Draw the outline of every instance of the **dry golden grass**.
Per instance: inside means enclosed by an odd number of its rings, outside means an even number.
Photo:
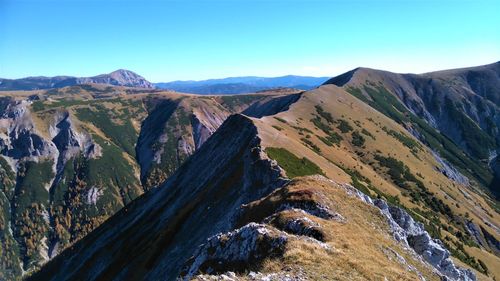
[[[418,158],[411,153],[410,149],[393,137],[387,134],[382,128],[401,132],[417,141],[401,126],[392,120],[376,111],[367,105],[343,90],[333,85],[327,85],[304,94],[299,101],[292,105],[289,110],[273,116],[264,117],[256,121],[264,147],[282,147],[301,157],[306,157],[316,164],[324,171],[326,176],[339,182],[351,182],[350,176],[338,167],[350,168],[357,171],[370,180],[373,186],[385,193],[393,196],[398,195],[402,204],[409,208],[419,207],[402,195],[402,190],[393,184],[389,176],[385,174],[384,169],[376,169],[380,165],[373,159],[376,153],[386,156],[391,156],[404,162],[413,174],[419,173],[423,176],[422,181],[434,196],[447,204],[455,214],[465,217],[467,212],[472,220],[486,229],[500,241],[498,233],[484,222],[484,220],[499,227],[500,215],[489,206],[482,195],[474,189],[457,184],[435,169],[438,164],[430,151],[425,148],[417,153]],[[314,135],[324,136],[323,132],[315,127],[310,121],[316,113],[315,105],[320,105],[323,109],[331,114],[335,120],[342,119],[348,121],[353,128],[358,130],[367,129],[376,139],[365,136],[365,147],[361,148],[353,146],[350,142],[350,133],[341,134],[344,139],[339,146],[328,147]],[[307,133],[301,134],[291,126],[304,127],[311,131],[309,140],[319,147],[322,152],[316,153],[299,140]],[[492,255],[488,264],[483,259],[479,249],[475,248],[468,252],[486,263],[491,268],[500,263],[500,259]],[[440,222],[451,226],[446,218],[442,217]],[[442,234],[452,237],[454,235],[443,230]],[[286,120],[286,123],[281,122],[273,117]],[[356,155],[360,151],[364,152],[363,156]],[[282,130],[276,130],[273,126],[279,126]],[[494,276],[500,277],[497,273],[493,272]],[[420,206],[421,210],[426,206]]]
[[[291,239],[286,251],[282,259],[268,261],[264,263],[263,272],[278,272],[289,268],[300,271],[312,280],[385,280],[418,280],[416,273],[408,270],[406,266],[398,262],[390,249],[400,254],[410,265],[414,266],[424,275],[427,280],[439,280],[438,276],[434,274],[429,266],[416,259],[391,237],[386,220],[375,207],[367,205],[355,197],[350,196],[336,183],[314,177],[305,177],[296,180],[285,188],[290,192],[302,193],[306,191],[316,193],[320,197],[325,197],[322,203],[327,202],[327,206],[344,217],[346,222],[340,222],[333,220],[327,220],[312,216],[305,215],[310,219],[320,224],[326,235],[326,242],[329,248],[325,249],[318,244],[302,239]],[[286,193],[281,192],[273,195],[275,201],[278,197]]]

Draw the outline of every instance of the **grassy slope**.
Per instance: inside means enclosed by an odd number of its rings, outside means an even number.
[[[355,186],[376,196],[383,196],[394,203],[402,205],[411,210],[415,217],[427,224],[428,229],[437,237],[448,238],[447,242],[452,249],[458,249],[471,242],[462,224],[467,213],[477,223],[481,223],[483,217],[491,221],[498,221],[499,217],[481,196],[470,191],[472,199],[467,199],[461,190],[465,188],[451,181],[434,168],[438,165],[428,150],[414,138],[400,125],[376,111],[336,86],[324,86],[306,94],[286,112],[281,113],[273,117],[264,117],[261,122],[267,123],[272,126],[259,126],[264,139],[264,146],[285,148],[300,157],[305,156],[320,167],[327,176],[340,182],[351,181]],[[403,169],[408,171],[407,179],[402,182],[395,181],[398,173],[391,173],[390,164],[376,160],[377,155],[397,159],[404,163]],[[325,143],[321,138],[326,138],[332,131],[343,137],[339,145]],[[352,131],[368,131],[364,136],[364,143],[360,145],[353,143]],[[470,252],[458,253],[472,265],[478,267],[478,261],[465,255],[474,253]],[[456,219],[450,219],[450,214],[457,215]],[[484,261],[490,268],[495,265]],[[281,131],[276,130],[273,126],[279,126]],[[353,129],[350,131],[345,123]],[[479,204],[482,209],[475,208]],[[316,106],[320,105],[321,111]]]
[[[399,254],[411,265],[418,269],[427,280],[438,280],[429,267],[415,259],[388,235],[389,228],[386,221],[377,209],[362,202],[357,198],[349,195],[335,183],[316,178],[305,177],[296,179],[283,189],[272,194],[268,197],[249,204],[252,214],[265,213],[269,206],[266,201],[278,206],[288,200],[305,200],[300,197],[309,194],[318,194],[311,197],[315,200],[327,205],[329,209],[345,218],[345,222],[333,220],[327,220],[317,217],[300,213],[300,217],[306,217],[314,222],[319,224],[324,242],[331,249],[325,249],[316,244],[297,239],[292,240],[286,248],[283,258],[266,260],[259,272],[277,272],[290,271],[292,275],[297,272],[301,272],[307,278],[311,280],[381,280],[385,278],[389,280],[414,280],[418,279],[415,273],[409,271],[401,264],[397,262],[394,252]],[[279,214],[286,219],[294,219],[293,213],[284,211]],[[367,241],[377,241],[374,243],[367,243]]]

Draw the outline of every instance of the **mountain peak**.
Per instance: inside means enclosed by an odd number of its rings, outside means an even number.
[[[143,77],[134,72],[130,70],[124,69],[118,69],[114,71],[108,74],[111,75],[131,75],[140,77]]]

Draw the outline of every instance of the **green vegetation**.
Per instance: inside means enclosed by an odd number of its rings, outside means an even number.
[[[102,105],[98,104],[93,107],[93,109],[89,108],[77,108],[76,111],[77,118],[85,122],[90,122],[100,129],[117,145],[130,155],[135,157],[135,145],[137,141],[138,134],[133,126],[130,118],[127,118],[126,114],[120,114],[108,109]],[[114,121],[118,116],[120,121]]]
[[[278,121],[286,124],[287,122],[287,121],[279,117],[274,117],[274,119],[278,120]]]
[[[480,161],[469,156],[452,141],[432,127],[426,122],[412,113],[393,95],[387,91],[384,87],[378,86],[364,86],[364,89],[370,98],[369,99],[363,95],[360,89],[354,88],[347,88],[348,92],[372,106],[380,112],[401,124],[411,124],[414,130],[416,130],[421,137],[421,141],[427,145],[433,150],[439,153],[439,155],[456,167],[463,173],[473,177],[486,186],[488,186],[493,179],[493,176],[486,165]],[[412,147],[411,142],[403,141]]]
[[[370,189],[365,184],[366,182],[369,186],[370,185],[370,180],[359,173],[359,171],[346,168],[342,166],[338,166],[346,173],[351,176],[351,184],[357,189],[369,196],[371,195]],[[370,186],[372,189],[373,187]]]
[[[276,125],[272,125],[272,127],[279,131],[282,131],[284,129],[282,128],[281,127]]]
[[[160,163],[153,162],[150,168],[141,180],[145,189],[148,190],[153,187],[157,186],[166,180],[189,156],[182,151],[183,150],[178,151],[178,142],[180,138],[188,133],[187,128],[190,123],[189,115],[187,113],[183,108],[178,108],[170,117],[164,126],[156,128],[158,134],[165,134],[166,137],[162,140],[158,141],[152,145],[152,150],[157,151],[162,150],[161,159]]]
[[[34,112],[37,112],[45,110],[45,107],[42,101],[34,101],[32,105],[32,108]]]
[[[60,242],[60,246],[64,248],[87,234],[105,220],[142,193],[142,189],[138,181],[131,172],[135,167],[126,158],[122,150],[114,144],[106,141],[96,135],[91,136],[102,149],[102,156],[94,159],[88,159],[81,155],[71,159],[66,163],[60,180],[51,193],[52,205],[50,210],[54,232],[51,233],[52,237]],[[91,191],[95,195],[96,201],[89,201]]]
[[[320,153],[321,152],[320,148],[311,141],[306,137],[307,138],[301,138],[301,140],[304,144],[308,146],[314,151],[317,153]]]
[[[12,198],[15,184],[15,175],[10,168],[4,158],[0,157],[0,280],[16,280],[22,273],[20,265],[20,254],[18,245],[9,230],[8,225],[11,220],[11,216],[9,198]]]
[[[433,211],[442,214],[451,219],[453,219],[454,215],[449,206],[440,199],[436,198],[433,193],[428,190],[423,183],[412,174],[407,166],[402,162],[392,157],[386,157],[379,155],[375,155],[375,159],[379,162],[381,166],[388,168],[388,174],[394,183],[408,192],[414,203],[422,202]]]
[[[52,171],[52,162],[46,161],[37,162],[22,162],[19,167],[18,174],[18,182],[15,190],[14,199],[16,204],[13,210],[12,216],[14,216],[14,237],[20,245],[20,253],[22,257],[24,269],[35,268],[38,266],[38,262],[42,260],[40,252],[42,246],[40,242],[44,236],[48,233],[48,225],[44,218],[45,208],[48,202],[49,196],[48,192],[46,188],[50,183],[54,175]]]
[[[329,146],[333,146],[333,144],[339,145],[342,138],[339,134],[334,131],[333,130],[330,126],[324,123],[323,124],[322,118],[326,120],[327,120],[328,123],[333,123],[334,121],[332,116],[328,113],[324,111],[323,110],[319,105],[315,108],[320,116],[316,116],[312,119],[310,121],[319,129],[324,132],[327,136],[325,137],[318,136],[319,139],[327,145]]]
[[[329,134],[333,131],[332,130],[327,124],[323,123],[320,117],[316,116],[316,117],[310,120],[316,127],[324,132],[326,133],[324,134]]]
[[[334,121],[334,119],[332,115],[328,112],[324,111],[324,110],[320,105],[316,105],[315,108],[317,113],[329,123],[333,123]]]
[[[288,177],[293,178],[303,176],[318,174],[324,175],[324,173],[316,164],[312,162],[308,159],[304,157],[299,159],[296,155],[283,148],[268,147],[265,151],[271,159],[273,159],[277,161],[280,167],[281,167],[285,170]]]
[[[364,145],[365,141],[364,137],[357,131],[353,131],[355,132],[352,132],[352,143],[354,146],[361,147]]]
[[[375,136],[370,133],[369,131],[364,128],[361,130],[361,133],[367,136],[368,136],[374,140],[376,140]]]
[[[353,130],[353,128],[349,123],[349,122],[343,119],[339,119],[338,122],[339,123],[337,127],[342,133],[347,133]]]
[[[455,124],[459,126],[468,149],[472,155],[476,156],[480,159],[488,159],[489,155],[489,150],[495,148],[495,140],[487,134],[473,121],[466,115],[462,111],[458,110],[459,106],[449,99],[447,98],[445,101],[445,109],[447,110]]]
[[[418,152],[418,150],[422,150],[420,143],[402,133],[392,130],[390,130],[383,126],[382,130],[386,132],[389,135],[393,137],[407,147],[414,153]]]
[[[444,244],[454,257],[458,258],[461,261],[475,269],[484,274],[488,274],[488,269],[486,265],[480,260],[476,260],[474,257],[469,255],[465,250],[462,243],[456,242],[452,242],[452,244],[447,243],[444,240]],[[454,246],[451,245],[453,244]]]
[[[298,126],[291,125],[291,127],[298,131],[299,133],[299,135],[303,135],[304,133],[304,132],[312,134],[313,132],[310,130],[306,128]]]

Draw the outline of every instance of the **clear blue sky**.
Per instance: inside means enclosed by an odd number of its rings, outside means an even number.
[[[0,77],[11,78],[39,75],[51,76],[58,75],[90,76],[123,68],[132,70],[155,82],[183,79],[201,79],[248,75],[271,76],[290,74],[321,76],[334,76],[358,66],[364,66],[400,72],[424,72],[434,70],[491,63],[500,60],[500,1],[459,1],[416,0],[384,1],[305,1],[296,0],[282,1],[264,0],[258,1],[228,0],[224,1],[192,0],[174,1],[148,0],[126,1],[92,0],[0,0]]]

